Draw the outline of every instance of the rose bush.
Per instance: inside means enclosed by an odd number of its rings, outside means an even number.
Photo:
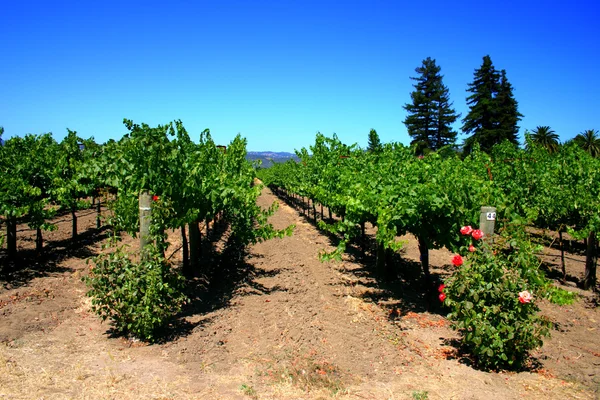
[[[105,253],[93,258],[89,276],[83,278],[89,289],[87,295],[92,298],[92,310],[104,320],[110,320],[116,332],[150,342],[154,341],[160,336],[159,331],[167,326],[179,311],[186,300],[183,290],[184,279],[159,253],[156,246],[150,245],[148,249],[148,260],[136,262],[121,248],[111,253]]]
[[[440,289],[439,299],[451,310],[449,317],[453,322],[453,326],[461,335],[464,346],[474,357],[479,366],[486,369],[520,368],[526,360],[529,352],[542,344],[542,338],[549,333],[549,322],[537,315],[538,309],[532,293],[543,291],[547,282],[537,267],[538,263],[531,245],[526,242],[518,242],[517,250],[505,251],[504,241],[500,237],[494,244],[481,243],[482,251],[472,252],[463,263],[461,255],[453,256],[452,263],[456,266],[455,259],[460,256],[460,268],[445,283]],[[477,230],[473,230],[470,235],[477,240],[476,235]]]

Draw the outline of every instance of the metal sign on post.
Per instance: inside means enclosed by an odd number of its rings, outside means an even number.
[[[480,224],[479,228],[483,233],[485,238],[489,238],[493,236],[494,232],[496,216],[496,208],[488,206],[482,206],[480,213]]]

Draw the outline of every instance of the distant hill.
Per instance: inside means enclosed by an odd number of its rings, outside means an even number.
[[[290,159],[298,160],[298,157],[294,153],[284,152],[279,152],[263,151],[257,152],[249,151],[247,154],[246,159],[250,161],[261,160],[263,168],[268,168],[272,164],[271,160],[276,163],[281,163],[285,162]]]

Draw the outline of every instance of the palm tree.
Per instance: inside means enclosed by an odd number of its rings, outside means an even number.
[[[550,153],[557,151],[559,147],[559,138],[558,134],[548,126],[537,126],[532,132],[531,136],[532,142],[546,148]]]
[[[589,129],[577,135],[573,140],[580,147],[594,157],[600,157],[600,137],[597,130]]]

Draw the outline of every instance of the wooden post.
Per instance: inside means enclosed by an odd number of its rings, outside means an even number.
[[[429,250],[427,242],[422,236],[418,236],[418,245],[420,253],[420,258],[423,271],[425,280],[427,287],[429,287],[431,280],[430,272],[429,267]]]
[[[139,208],[140,230],[139,234],[140,238],[140,254],[143,260],[147,259],[148,255],[144,249],[151,242],[150,235],[151,211],[151,205],[152,197],[148,191],[142,191],[139,196]]]
[[[484,240],[491,239],[494,233],[496,214],[496,208],[488,206],[482,206],[480,213],[480,224],[479,229],[483,232],[484,236]]]
[[[78,235],[77,222],[77,213],[76,215],[77,210],[76,206],[72,206],[71,208],[72,220],[72,239],[75,240],[76,240]]]
[[[567,278],[565,262],[564,251],[564,247],[563,234],[562,230],[559,230],[559,238],[561,254],[561,268],[563,275],[562,282],[566,284],[566,278]]]
[[[96,219],[96,229],[100,229],[101,227],[101,203],[100,198],[97,199],[96,210],[97,214]]]
[[[583,288],[586,290],[590,289],[595,290],[596,288],[597,255],[596,252],[596,237],[595,232],[591,231],[587,239],[586,258],[584,275],[583,284]]]
[[[36,242],[35,240],[36,246],[36,252],[39,256],[42,253],[43,249],[43,240],[42,231],[40,227],[37,227],[36,230]]]
[[[198,221],[193,221],[195,222],[189,224],[189,232],[190,260],[191,274],[193,275],[199,271],[201,248],[201,234]]]
[[[185,225],[184,223],[181,227],[182,243],[182,269],[184,276],[190,277],[191,273],[190,275],[189,258],[189,253],[188,240],[187,238]]]
[[[17,233],[16,235],[17,222],[15,217],[10,216],[6,219],[7,231],[7,243],[8,259],[13,261],[16,257],[17,251]]]

